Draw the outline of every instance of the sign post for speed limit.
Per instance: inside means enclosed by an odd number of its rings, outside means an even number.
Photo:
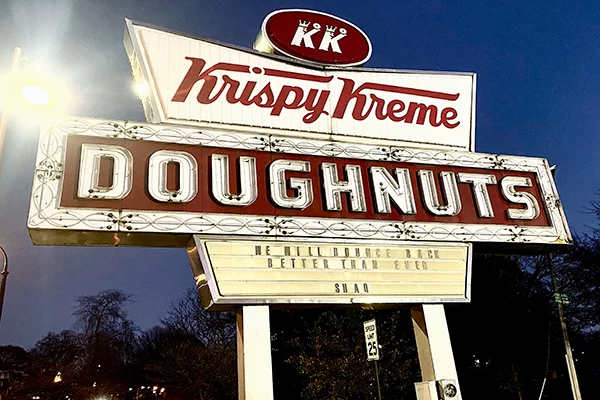
[[[377,362],[380,358],[379,346],[378,343],[376,326],[376,322],[373,318],[372,320],[364,321],[363,323],[365,339],[367,354],[367,361],[374,361],[375,366],[376,378],[378,394],[378,399],[381,400],[381,395]]]

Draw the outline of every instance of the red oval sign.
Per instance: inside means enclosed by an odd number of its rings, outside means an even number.
[[[365,33],[355,25],[338,17],[317,11],[292,9],[274,11],[265,18],[262,28],[261,33],[271,49],[288,56],[305,61],[325,65],[348,66],[354,66],[363,64],[370,58],[372,50],[370,41]]]

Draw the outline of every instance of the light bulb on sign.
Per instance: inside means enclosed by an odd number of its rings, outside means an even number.
[[[148,94],[149,90],[147,83],[142,81],[143,82],[139,82],[135,83],[134,88],[135,92],[137,93],[138,97],[143,98]]]

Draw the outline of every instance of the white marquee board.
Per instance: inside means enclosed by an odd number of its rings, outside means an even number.
[[[236,304],[314,304],[319,303],[334,304],[430,303],[443,302],[468,302],[470,298],[470,272],[472,249],[471,244],[459,243],[422,243],[362,241],[292,241],[204,240],[196,236],[190,245],[193,270],[198,286],[206,286],[210,293],[202,291],[204,304],[212,308],[225,309]]]

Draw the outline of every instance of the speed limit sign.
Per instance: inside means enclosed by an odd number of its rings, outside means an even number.
[[[373,361],[380,359],[378,342],[377,340],[376,323],[374,319],[367,321],[363,322],[365,338],[367,354],[367,361]]]

